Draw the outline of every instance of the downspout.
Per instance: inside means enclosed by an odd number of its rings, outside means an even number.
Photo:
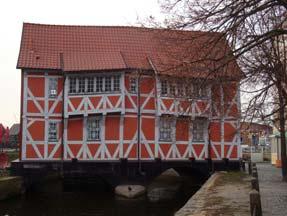
[[[63,54],[64,53],[60,53],[60,60],[63,76],[63,85],[62,103],[62,131],[61,148],[61,176],[63,176],[64,168],[63,164],[64,160],[64,147],[65,129],[65,94],[66,78],[66,74],[63,69],[64,69]]]
[[[141,71],[138,71],[137,74],[137,103],[138,107],[137,112],[137,147],[138,165],[138,170],[139,174],[144,175],[144,172],[142,171],[141,160],[141,103],[140,99],[141,95],[140,88],[140,81]]]

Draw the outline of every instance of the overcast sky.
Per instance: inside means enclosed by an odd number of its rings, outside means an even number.
[[[0,3],[0,100],[0,122],[9,127],[14,123],[19,122],[20,118],[20,70],[16,70],[16,65],[18,56],[23,22],[50,24],[91,25],[131,25],[137,23],[137,18],[143,19],[151,15],[158,17],[160,16],[160,8],[157,0],[69,0],[1,0]]]

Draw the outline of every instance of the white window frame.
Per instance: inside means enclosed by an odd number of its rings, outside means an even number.
[[[104,92],[103,91],[103,85],[104,87],[103,83],[104,84],[103,80],[103,76],[97,76],[95,77],[96,81],[95,84],[96,82],[96,87],[95,92],[100,93]]]
[[[48,141],[52,142],[56,142],[58,141],[59,129],[58,122],[54,121],[49,121],[48,124]]]
[[[105,92],[111,92],[112,90],[112,76],[105,76],[104,88]]]
[[[101,116],[94,116],[92,117],[88,117],[87,120],[87,125],[86,129],[87,135],[87,141],[99,141],[101,140],[102,118]],[[94,134],[94,135],[92,134],[93,132]]]
[[[172,141],[172,136],[174,124],[174,119],[170,116],[164,116],[164,115],[160,117],[159,126],[159,141],[163,141],[170,142]]]
[[[207,118],[199,117],[201,118],[195,118],[195,119],[192,123],[192,138],[193,142],[201,142],[201,143],[206,141],[206,137],[208,132],[208,127],[207,129],[208,123],[208,122]]]
[[[69,80],[69,93],[72,94],[76,94],[77,92],[77,77],[70,77]]]
[[[49,98],[56,98],[58,93],[58,78],[54,77],[49,77],[49,84],[48,82],[49,87],[48,85]]]
[[[131,94],[132,93],[137,93],[138,86],[137,79],[136,77],[130,77],[129,81],[130,85],[129,86]]]
[[[87,77],[87,93],[93,93],[94,91],[94,81],[95,81],[94,77]]]
[[[167,96],[168,94],[168,81],[166,80],[162,80],[161,83],[161,95],[163,96]]]
[[[73,76],[69,77],[69,94],[78,95],[88,94],[95,93],[97,94],[102,93],[117,93],[121,91],[122,85],[121,83],[122,77],[121,75],[114,75],[110,74],[112,75],[104,75],[84,76],[86,77],[80,76]]]
[[[78,82],[78,93],[80,94],[84,94],[86,91],[86,78],[85,77],[81,77],[81,76],[77,78]]]
[[[113,77],[113,91],[117,92],[121,91],[121,76],[119,75],[117,75]]]

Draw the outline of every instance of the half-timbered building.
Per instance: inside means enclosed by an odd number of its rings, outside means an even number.
[[[202,161],[208,159],[219,161],[225,158],[238,162],[241,156],[240,145],[240,103],[239,84],[242,74],[235,61],[226,54],[230,50],[225,40],[221,38],[214,45],[211,41],[222,36],[218,33],[169,30],[132,27],[76,26],[45,25],[24,23],[17,69],[21,69],[22,82],[21,91],[21,151],[20,161],[25,162],[77,161],[102,162],[115,162],[125,159],[129,161],[153,161],[157,159],[163,161]],[[202,60],[212,55],[213,60]]]

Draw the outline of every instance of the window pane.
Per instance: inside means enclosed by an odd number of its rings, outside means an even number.
[[[172,124],[173,121],[172,120],[170,117],[161,117],[160,120],[160,126],[159,130],[160,134],[160,140],[165,141],[171,141]]]
[[[130,78],[130,90],[132,93],[136,93],[137,91],[137,82],[136,78]]]
[[[69,93],[76,93],[76,78],[75,77],[71,77],[69,80]]]
[[[58,134],[57,129],[57,123],[55,122],[49,122],[48,135],[48,140],[51,141],[56,141],[58,140],[57,135]]]
[[[94,91],[94,78],[92,77],[88,77],[87,80],[88,78],[87,82],[88,80],[87,91],[88,92],[90,93]]]
[[[105,91],[108,92],[112,90],[111,87],[111,77],[105,77]]]
[[[49,97],[53,98],[57,96],[57,83],[58,79],[56,78],[49,78]]]
[[[178,97],[183,97],[184,95],[184,89],[183,82],[179,82],[181,81],[177,82],[177,88],[178,92],[177,93]]]
[[[203,119],[196,119],[193,123],[193,141],[199,141],[203,142],[204,140],[204,136],[206,132],[207,134],[207,120],[202,118]]]
[[[120,91],[120,76],[114,76],[114,91]]]
[[[167,84],[167,80],[163,80],[161,83],[161,93],[162,95],[166,95],[167,93],[167,87],[168,89]]]
[[[194,84],[193,87],[193,96],[197,98],[198,97],[200,96],[200,91],[199,84]]]
[[[174,83],[172,82],[169,83],[170,87],[170,94],[171,96],[175,96],[176,92],[176,87]]]
[[[85,93],[85,78],[84,77],[80,77],[78,78],[79,86],[78,92],[81,93]]]
[[[96,77],[96,92],[102,92],[103,90],[103,77]]]
[[[100,118],[98,117],[90,117],[87,122],[87,128],[88,140],[100,140]]]

